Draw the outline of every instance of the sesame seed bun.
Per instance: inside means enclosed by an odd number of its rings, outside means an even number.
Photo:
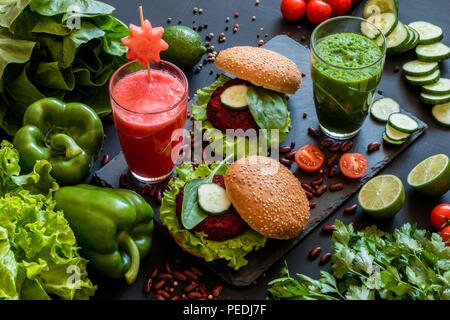
[[[292,94],[296,92],[300,87],[302,80],[300,72],[296,64],[286,57],[276,52],[262,48],[246,46],[237,46],[221,51],[217,56],[215,62],[216,67],[241,79],[246,80],[257,86],[261,86],[268,89],[283,93]]]
[[[309,203],[299,180],[284,166],[274,159],[262,156],[250,156],[239,160],[232,164],[226,173],[225,178],[226,192],[233,205],[241,216],[249,225],[252,229],[269,238],[280,239],[288,239],[296,237],[305,227],[308,221],[310,213]]]

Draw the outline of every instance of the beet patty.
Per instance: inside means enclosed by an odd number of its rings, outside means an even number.
[[[216,89],[211,96],[207,106],[207,115],[214,127],[225,133],[226,129],[235,129],[233,130],[241,129],[245,131],[252,128],[258,131],[259,127],[248,109],[240,110],[231,110],[222,104],[220,97],[224,90],[234,85],[242,84],[246,84],[246,81],[239,79],[234,79],[229,81],[222,86]]]
[[[209,240],[218,241],[223,241],[235,238],[247,231],[249,227],[243,219],[239,215],[232,205],[227,212],[219,216],[209,216],[206,218],[194,228],[190,231],[197,232],[202,232],[207,234]],[[176,197],[176,214],[179,221],[181,223],[182,206],[184,193],[184,187],[182,187]],[[213,182],[225,188],[224,177],[223,175],[214,175]]]

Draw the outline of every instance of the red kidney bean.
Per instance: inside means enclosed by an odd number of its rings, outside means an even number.
[[[334,231],[336,227],[334,226],[336,225],[325,225],[322,227],[322,231],[326,233],[330,233]]]
[[[334,167],[330,167],[328,173],[328,177],[333,177],[335,174],[335,169]]]
[[[344,184],[341,182],[336,182],[338,183],[331,184],[329,188],[329,190],[333,192],[334,191],[338,191],[343,189],[344,188]]]
[[[330,259],[331,257],[331,253],[327,253],[323,255],[320,259],[320,264],[323,265],[327,263]]]
[[[186,275],[183,273],[179,271],[173,271],[173,276],[181,281],[186,281],[188,279]]]
[[[327,160],[327,165],[328,167],[332,167],[334,163],[337,159],[338,155],[337,157],[337,154],[332,154]]]
[[[143,185],[145,186],[142,188],[140,193],[142,194],[140,195],[144,195],[148,193],[150,188],[150,186],[148,185]]]
[[[170,262],[171,261],[165,261],[164,266],[166,272],[170,274],[173,272],[172,265]]]
[[[343,143],[341,147],[341,151],[343,152],[347,152],[348,151],[353,147],[354,143],[351,141],[347,141]]]
[[[283,157],[282,156],[279,160],[280,163],[288,167],[290,167],[292,165],[292,161],[287,159]]]
[[[127,174],[122,174],[120,177],[120,186],[124,188],[127,187],[128,183],[128,179]]]
[[[180,299],[178,295],[174,295],[171,299],[170,297],[170,300],[180,300]]]
[[[292,152],[286,153],[284,157],[287,159],[293,159],[295,156],[295,151],[290,151]]]
[[[159,294],[157,294],[153,297],[157,300],[166,300],[164,297]]]
[[[309,252],[309,257],[311,258],[315,258],[320,254],[322,250],[321,247],[318,246],[314,248]]]
[[[324,184],[325,185],[321,185],[318,189],[316,189],[315,195],[319,197],[328,189],[328,186]]]
[[[292,150],[295,146],[295,142],[293,140],[290,145],[290,146]]]
[[[186,276],[194,280],[198,280],[198,276],[196,274],[189,270],[185,270],[184,273]]]
[[[169,293],[165,291],[160,289],[161,290],[157,290],[156,293],[157,294],[158,294],[165,298],[166,299],[170,298],[170,294]]]
[[[149,276],[151,278],[156,278],[158,276],[160,268],[158,267],[156,267]]]
[[[334,141],[330,139],[324,139],[326,140],[322,140],[320,143],[321,146],[324,147],[328,147],[332,145],[333,145]]]
[[[367,150],[368,148],[368,152],[372,152],[380,149],[381,144],[378,142],[373,142],[369,144]]]
[[[318,186],[322,184],[324,179],[324,177],[325,176],[321,175],[315,178],[315,179],[311,181],[311,186]]]
[[[153,285],[153,289],[156,290],[160,289],[166,284],[167,280],[166,279],[162,279]]]
[[[219,284],[215,286],[214,286],[212,290],[212,295],[215,297],[221,296],[220,295],[223,289],[223,285]]]
[[[189,293],[188,296],[189,298],[194,299],[198,298],[202,298],[203,294],[202,296],[202,293],[194,291],[193,291]]]
[[[149,195],[152,197],[154,196],[158,188],[156,185],[155,185],[151,186],[151,187],[149,191]]]
[[[306,190],[304,190],[305,193],[308,199],[314,198],[313,197],[313,196],[312,192],[310,192]]]
[[[171,279],[174,277],[171,274],[167,273],[160,273],[158,276],[159,279]]]
[[[159,187],[156,192],[156,199],[159,204],[162,200],[163,194],[161,189]]]
[[[351,213],[355,212],[357,208],[357,204],[354,204],[350,206],[345,208],[344,211],[346,213]]]
[[[329,147],[329,150],[333,152],[335,152],[339,150],[340,150],[340,149],[342,145],[340,142],[337,142],[335,143]]]
[[[108,163],[110,158],[109,159],[109,154],[105,154],[102,160],[102,161],[101,165],[103,166],[107,164]]]
[[[288,153],[292,151],[292,148],[290,147],[279,147],[279,152],[282,153]]]
[[[309,201],[309,207],[312,208],[316,207],[317,203],[313,201]]]
[[[171,190],[172,192],[172,188],[169,184],[165,184],[164,186],[164,190],[166,190],[170,192]]]
[[[193,265],[190,269],[196,274],[199,276],[202,276],[203,274],[203,272],[198,268],[194,266]]]
[[[313,190],[311,186],[309,184],[305,183],[301,183],[302,188],[307,191],[312,192]]]
[[[184,287],[183,291],[186,292],[190,292],[192,291],[197,287],[198,283],[194,281],[192,281],[192,282]]]
[[[144,287],[144,292],[146,293],[150,293],[152,287],[153,279],[150,277],[146,279]]]
[[[203,294],[205,294],[207,290],[206,287],[206,283],[202,282],[200,282],[198,287],[200,292]]]
[[[316,137],[318,137],[320,134],[319,130],[312,128],[308,128],[308,132],[311,136]]]

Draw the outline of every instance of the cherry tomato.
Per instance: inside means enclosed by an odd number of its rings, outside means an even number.
[[[333,16],[341,16],[348,12],[351,6],[351,0],[327,0],[327,2],[331,7]]]
[[[298,166],[303,170],[309,172],[313,172],[319,170],[322,166],[324,162],[324,156],[322,152],[318,147],[311,145],[305,145],[296,151],[295,156],[295,160]]]
[[[440,234],[443,242],[446,242],[446,246],[450,246],[450,226],[446,226],[445,228],[441,230]]]
[[[318,0],[314,0],[309,2],[306,9],[306,13],[308,18],[311,23],[315,24],[319,24],[328,19],[331,17],[332,10],[330,5],[322,1]]]
[[[283,16],[286,20],[293,21],[294,21],[298,20],[304,16],[306,7],[304,0],[282,0],[280,7],[281,12]]]
[[[444,226],[449,225],[450,225],[450,204],[446,204],[444,203],[437,206],[432,210],[430,218],[432,226],[437,230],[441,230]]]
[[[368,162],[366,158],[362,154],[358,153],[344,153],[341,157],[339,162],[339,166],[341,171],[346,177],[351,178],[361,178],[367,172],[368,168]]]

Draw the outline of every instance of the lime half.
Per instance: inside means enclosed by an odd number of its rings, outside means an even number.
[[[359,194],[358,199],[359,202],[364,211],[375,218],[392,218],[395,214],[399,212],[403,205],[405,198],[405,193],[403,185],[400,179],[393,175],[380,175],[368,181],[362,188]]]
[[[428,195],[438,197],[446,193],[450,188],[450,164],[449,157],[444,154],[437,154],[426,159],[413,168],[413,169],[409,174],[407,180],[408,184],[419,192]]]

